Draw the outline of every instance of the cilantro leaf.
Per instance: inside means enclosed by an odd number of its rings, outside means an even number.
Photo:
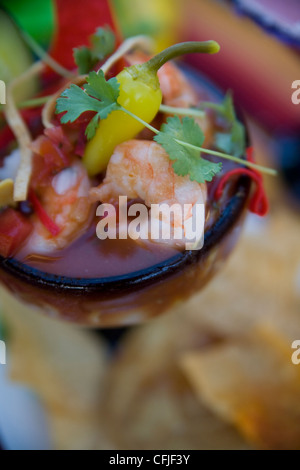
[[[0,314],[0,340],[7,341],[9,338],[9,330],[6,323],[3,318],[2,315],[1,311]]]
[[[94,136],[96,133],[99,123],[99,116],[97,113],[91,120],[87,126],[86,129],[85,134],[88,140],[91,140]]]
[[[232,97],[231,93],[227,93],[224,99],[221,113],[225,118],[230,126],[230,132],[217,133],[215,137],[216,139],[216,146],[221,150],[238,158],[244,155],[245,151],[246,144],[245,129],[243,125],[237,119],[235,111]]]
[[[201,157],[200,150],[187,147],[177,141],[181,141],[197,147],[201,147],[204,141],[204,134],[196,122],[192,118],[186,117],[181,122],[178,116],[167,118],[167,123],[162,125],[160,132],[154,138],[166,151],[169,155],[171,160],[174,160],[173,167],[176,174],[180,176],[184,176],[189,175],[191,180],[195,180],[199,183],[203,183],[206,181],[212,181],[213,177],[221,170],[223,164],[212,162]]]
[[[98,123],[100,119],[106,119],[111,112],[121,108],[117,101],[119,94],[119,83],[115,77],[106,82],[103,71],[101,69],[99,73],[91,72],[87,79],[87,83],[84,87],[84,90],[78,86],[73,84],[69,88],[65,90],[57,100],[56,109],[57,114],[64,112],[66,113],[60,118],[62,123],[74,122],[82,114],[87,111],[93,111],[97,113],[90,122],[86,130],[86,134],[89,140],[95,135],[97,129]]]
[[[90,97],[77,85],[71,84],[70,88],[67,89],[62,92],[61,97],[57,99],[56,109],[56,113],[59,114],[63,112],[67,112],[60,118],[62,123],[74,122],[81,114],[88,110],[98,112],[98,104],[96,100]]]
[[[81,46],[83,47],[76,48],[74,49],[73,54],[75,62],[78,67],[79,71],[79,74],[87,74],[96,65],[95,61],[92,57],[92,56],[91,52],[89,48],[85,46]]]
[[[240,122],[236,120],[233,124],[231,130],[233,146],[233,152],[234,156],[240,157],[245,153],[246,143],[246,136],[245,127]]]
[[[235,121],[236,120],[236,116],[234,107],[232,94],[230,91],[226,93],[226,94],[222,104],[223,109],[222,112],[223,116],[231,123]]]
[[[91,97],[99,100],[103,103],[102,107],[104,108],[111,105],[116,103],[119,96],[120,86],[115,76],[106,82],[104,74],[102,70],[100,70],[99,73],[94,72],[94,71],[90,73],[87,79],[87,83],[84,87],[85,92]],[[106,117],[101,116],[102,120]]]
[[[243,125],[239,121],[235,121],[232,125],[230,132],[216,133],[215,138],[216,145],[220,150],[239,158],[243,156],[245,152],[246,143],[245,140],[245,129]]]
[[[113,52],[115,48],[116,42],[115,34],[113,32],[109,27],[104,28],[100,27],[96,30],[95,34],[90,37],[90,41],[92,45],[92,56],[98,60],[103,60]]]
[[[215,143],[217,148],[222,151],[226,153],[230,154],[230,153],[232,149],[232,138],[231,133],[221,133],[221,132],[215,134]]]
[[[93,69],[98,62],[102,61],[114,51],[116,42],[114,32],[108,27],[104,28],[98,28],[94,34],[90,37],[90,41],[91,47],[84,46],[77,48],[75,48],[73,53],[75,62],[79,69],[79,74],[86,74]]]
[[[193,145],[201,147],[204,141],[204,135],[201,129],[197,123],[192,118],[188,117],[184,117],[182,121],[176,116],[167,118],[167,124],[162,124],[161,132],[174,139],[180,140],[184,140]],[[180,147],[182,147],[179,143]]]

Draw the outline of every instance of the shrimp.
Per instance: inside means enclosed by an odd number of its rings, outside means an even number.
[[[171,62],[167,62],[158,72],[158,76],[163,96],[163,100],[164,104],[172,107],[185,108],[189,108],[197,106],[200,101],[199,94],[187,78],[175,64]],[[214,125],[212,119],[207,114],[202,117],[193,118],[202,130],[205,138],[204,142],[204,146],[209,147],[213,141],[214,131]]]
[[[187,108],[195,105],[199,102],[199,97],[196,91],[190,82],[176,65],[168,61],[158,72],[158,76],[163,96],[164,103],[170,106]]]
[[[33,252],[39,254],[46,254],[65,247],[80,236],[87,228],[91,220],[91,212],[92,205],[88,197],[91,184],[86,171],[81,163],[78,162],[56,174],[52,179],[51,183],[39,193],[39,198],[43,207],[53,221],[61,230],[57,236],[53,237],[34,214],[34,229],[26,244],[26,251]]]
[[[184,219],[173,216],[173,220],[162,217],[162,224],[171,223],[173,232],[176,228],[181,230],[180,242],[173,237],[165,242],[179,247],[185,240],[185,223],[192,218],[197,205],[204,205],[207,198],[207,192],[206,185],[191,181],[188,176],[183,177],[175,174],[169,157],[163,148],[154,141],[131,140],[117,146],[109,162],[105,179],[99,187],[90,189],[90,198],[92,202],[112,203],[117,205],[119,196],[127,196],[130,200],[139,199],[143,200],[146,206],[166,204],[169,208],[176,204],[183,208],[186,203],[190,208],[188,213],[184,213]],[[153,213],[151,208],[150,215],[161,220],[159,215]]]
[[[158,76],[163,97],[163,104],[171,107],[186,108],[196,107],[201,100],[198,93],[183,72],[172,62],[166,62],[158,71]],[[204,146],[209,147],[213,141],[214,129],[214,125],[210,116],[205,115],[201,117],[194,118],[197,123],[205,135]],[[127,56],[127,59],[131,65],[143,63],[149,59],[149,57],[142,53],[135,53]]]

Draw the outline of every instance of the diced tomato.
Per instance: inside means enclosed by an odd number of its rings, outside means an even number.
[[[4,212],[0,214],[0,255],[6,258],[12,256],[17,248],[25,241],[30,234],[32,230],[33,226],[29,219],[25,218],[22,214],[11,208],[7,208]]]
[[[85,133],[87,126],[91,120],[95,116],[95,112],[91,111],[87,111],[78,117],[74,122],[61,125],[60,126],[64,133],[69,143],[72,142],[73,144],[73,153],[78,156],[83,157],[86,145],[87,145],[87,139]],[[50,129],[45,131],[45,134],[50,137],[54,140],[48,131],[51,133],[52,129]],[[59,127],[59,121],[64,113],[60,113],[57,117],[58,117],[58,123],[57,127]]]
[[[64,133],[64,132],[61,126],[56,126],[58,127],[54,127],[46,129],[45,129],[44,133],[52,142],[56,147],[57,149],[62,151],[65,154],[61,156],[67,165],[69,162],[66,156],[67,155],[71,152],[73,147],[72,146],[70,141]]]
[[[50,177],[70,165],[71,161],[71,152],[73,148],[70,142],[64,134],[60,126],[55,128],[46,130],[44,135],[41,136],[36,139],[31,146],[34,153],[33,164],[33,171],[31,183],[32,187],[36,189],[37,187],[48,185]]]
[[[86,124],[81,124],[80,128],[79,129],[77,143],[75,149],[75,154],[81,157],[83,157],[87,143],[87,139],[85,133],[86,128]]]

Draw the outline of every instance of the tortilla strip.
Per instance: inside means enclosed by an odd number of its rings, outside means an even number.
[[[32,153],[30,146],[32,139],[28,128],[17,108],[13,95],[14,90],[18,87],[25,81],[30,79],[41,72],[44,66],[41,62],[37,62],[30,67],[26,72],[19,77],[13,80],[7,87],[7,103],[4,109],[5,116],[7,121],[17,140],[20,149],[21,159],[16,178],[14,189],[14,201],[24,201],[27,199],[28,189],[30,181],[32,169]]]
[[[153,49],[153,41],[148,37],[143,35],[139,35],[125,40],[111,57],[104,63],[100,69],[106,74],[114,64],[130,51],[138,47],[144,49],[148,51]]]
[[[52,128],[55,126],[52,122],[52,117],[55,111],[56,104],[56,100],[58,99],[62,92],[72,84],[77,84],[75,85],[82,86],[86,81],[87,75],[80,75],[73,80],[69,82],[59,89],[59,91],[52,95],[52,96],[43,108],[42,113],[42,120],[43,126],[47,129]]]
[[[14,187],[14,183],[12,179],[6,179],[0,182],[0,209],[1,209],[7,206],[14,205],[13,195]]]

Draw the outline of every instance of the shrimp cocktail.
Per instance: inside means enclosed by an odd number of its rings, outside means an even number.
[[[112,30],[99,27],[92,38],[90,47],[78,47],[74,53],[76,67],[67,78],[46,55],[7,87],[6,103],[3,109],[5,124],[15,136],[0,148],[0,279],[14,295],[60,318],[96,327],[132,324],[160,314],[197,291],[209,280],[231,251],[236,241],[246,207],[263,216],[267,208],[259,170],[268,173],[273,171],[254,164],[251,148],[247,148],[245,128],[237,116],[230,93],[223,96],[196,72],[174,63],[174,59],[189,53],[212,54],[219,52],[219,45],[213,41],[176,44],[151,58],[150,41],[144,37],[130,38],[115,48]],[[20,104],[15,101],[16,90],[37,76],[44,85],[39,94]],[[35,112],[35,120],[24,118],[24,109]],[[256,182],[256,189],[250,198],[251,179]]]

